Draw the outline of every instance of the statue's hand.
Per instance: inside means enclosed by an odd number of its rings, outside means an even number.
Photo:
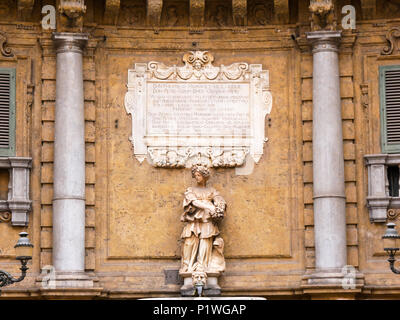
[[[211,205],[210,205],[208,209],[210,212],[210,213],[212,216],[216,214],[216,210],[215,206]]]

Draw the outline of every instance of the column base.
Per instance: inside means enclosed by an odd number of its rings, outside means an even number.
[[[57,272],[56,275],[55,284],[56,282],[56,287],[65,288],[93,288],[95,284],[94,279],[86,274],[85,273],[65,272]]]
[[[353,268],[349,269],[342,268],[340,269],[317,270],[307,273],[303,277],[303,281],[302,288],[304,293],[308,293],[315,299],[354,299],[356,294],[361,292],[364,285],[364,276]]]
[[[61,272],[57,273],[51,272],[40,275],[36,280],[37,287],[39,287],[39,295],[45,299],[91,299],[102,295],[103,288],[99,287],[97,277],[93,274],[89,274],[82,272]]]
[[[218,272],[212,273],[207,271],[207,281],[204,287],[203,292],[203,296],[208,297],[215,297],[221,295],[221,288],[218,284],[218,277],[222,274]],[[181,297],[192,297],[196,295],[196,289],[194,285],[193,286],[192,273],[190,272],[184,272],[179,274],[183,278],[184,282],[183,286],[181,288]]]
[[[79,289],[84,288],[97,288],[98,280],[96,277],[83,272],[51,272],[49,273],[40,275],[36,280],[37,284],[44,290],[66,289],[77,288]]]

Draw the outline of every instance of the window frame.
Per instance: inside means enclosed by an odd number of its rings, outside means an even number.
[[[8,68],[2,67],[4,68],[0,68],[0,73],[4,74],[8,73],[10,76],[10,94],[9,115],[9,148],[0,148],[0,156],[15,156],[16,134],[16,68]]]

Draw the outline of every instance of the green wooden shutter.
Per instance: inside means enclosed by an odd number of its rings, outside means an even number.
[[[15,156],[15,95],[16,91],[15,74],[16,74],[15,69],[11,68],[0,68],[0,156]]]
[[[380,66],[380,93],[381,115],[381,129],[382,153],[400,153],[400,65],[394,66]]]

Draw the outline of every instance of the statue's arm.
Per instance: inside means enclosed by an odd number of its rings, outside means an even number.
[[[208,202],[200,200],[196,200],[191,203],[196,207],[205,210],[215,211],[215,206],[213,205]]]

